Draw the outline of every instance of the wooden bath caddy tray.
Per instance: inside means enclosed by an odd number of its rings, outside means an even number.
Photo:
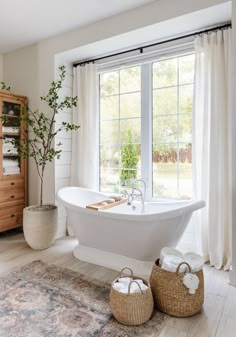
[[[86,208],[96,210],[101,210],[108,209],[113,207],[124,203],[127,202],[127,198],[117,197],[113,197],[106,199],[102,201],[92,204],[86,206]]]

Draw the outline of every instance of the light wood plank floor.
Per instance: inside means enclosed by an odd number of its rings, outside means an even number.
[[[170,317],[160,337],[236,337],[236,289],[228,284],[229,280],[229,273],[217,270],[205,265],[205,303],[202,312],[191,318],[183,318],[179,319]],[[105,281],[110,282],[119,274],[116,271],[80,261],[73,257],[72,250],[76,244],[75,238],[65,237],[57,240],[53,247],[43,251],[34,251],[28,247],[24,240],[22,233],[14,233],[16,234],[6,235],[0,234],[0,275],[6,274],[12,270],[30,262],[38,259],[74,270],[91,277]]]

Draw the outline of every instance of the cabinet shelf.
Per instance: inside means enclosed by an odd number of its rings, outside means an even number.
[[[8,154],[3,153],[3,157],[19,157],[19,154],[12,154],[8,153],[10,154],[6,153]]]
[[[18,133],[9,133],[3,132],[3,136],[9,136],[13,137],[11,136],[18,137],[21,135]]]
[[[27,205],[27,159],[21,157],[14,145],[14,141],[20,142],[24,136],[24,131],[26,128],[26,122],[21,120],[23,110],[27,103],[26,97],[22,96],[17,96],[13,94],[9,94],[4,92],[0,92],[0,118],[0,138],[2,141],[0,144],[0,209],[5,210],[4,213],[6,217],[10,214],[16,214],[17,216],[13,217],[8,220],[0,221],[0,232],[2,232],[12,228],[22,226],[23,210]]]
[[[19,115],[9,114],[3,114],[3,116],[11,118],[19,118],[20,116]]]
[[[5,176],[18,176],[22,173],[19,172],[17,173],[8,173],[10,172],[6,173],[4,171],[3,176],[7,177]]]

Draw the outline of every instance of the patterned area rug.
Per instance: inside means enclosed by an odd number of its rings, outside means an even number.
[[[105,337],[155,337],[159,335],[167,320],[167,316],[159,312],[154,312],[152,319],[143,325],[138,327],[127,327],[115,321],[111,314],[109,306],[109,285],[101,282],[86,278],[82,275],[76,272],[39,261],[35,261],[0,279],[0,337],[7,337]]]

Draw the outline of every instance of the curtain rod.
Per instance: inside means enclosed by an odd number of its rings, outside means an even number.
[[[73,64],[73,67],[75,67],[86,64],[91,63],[108,58],[136,51],[138,51],[142,54],[144,49],[160,45],[166,43],[177,41],[184,38],[187,38],[202,34],[207,33],[218,30],[225,29],[231,27],[231,23],[228,23],[223,25],[208,29],[199,31],[186,35],[179,36],[171,39],[165,40],[147,45],[130,49],[124,51],[111,54],[96,58],[83,61]]]

